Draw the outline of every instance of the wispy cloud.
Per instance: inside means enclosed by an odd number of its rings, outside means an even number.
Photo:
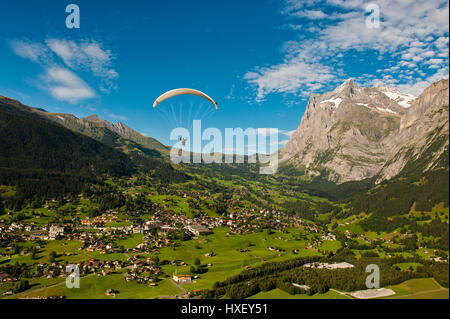
[[[287,136],[291,137],[292,135],[296,130],[292,130],[290,131],[283,131],[283,134]]]
[[[96,41],[92,40],[83,40],[78,43],[72,40],[62,39],[48,39],[42,43],[19,40],[15,40],[10,42],[13,52],[19,56],[37,63],[43,67],[44,74],[39,76],[39,80],[43,80],[44,86],[52,97],[61,101],[65,101],[71,103],[77,103],[82,100],[98,97],[98,95],[95,91],[78,73],[89,75],[94,79],[98,79],[98,89],[104,93],[108,93],[113,89],[117,88],[115,81],[118,77],[118,73],[112,66],[112,62],[114,58],[110,50],[103,49],[101,45]]]
[[[102,85],[100,89],[106,92],[116,87],[114,80],[118,78],[118,74],[112,67],[113,56],[110,50],[106,50],[101,48],[100,44],[95,41],[88,41],[86,40],[79,44],[73,41],[64,39],[50,39],[46,40],[47,46],[59,57],[62,59],[67,66],[75,70],[89,70],[93,75],[102,79]]]
[[[41,78],[48,84],[50,94],[55,98],[62,101],[67,101],[73,103],[75,103],[81,100],[95,97],[96,95],[95,91],[85,82],[73,72],[65,68],[59,67],[49,67],[46,71],[45,75]]]
[[[12,49],[15,54],[23,58],[28,59],[37,63],[42,64],[46,64],[52,61],[52,58],[48,51],[48,48],[44,45],[40,43],[36,43],[20,40],[14,40],[10,42],[10,44]]]
[[[124,121],[128,120],[128,117],[127,116],[115,114],[108,111],[107,112],[107,116],[115,120]]]
[[[257,101],[262,101],[267,94],[271,93],[296,93],[302,96],[310,95],[313,92],[321,88],[322,84],[336,79],[333,69],[320,63],[308,62],[305,57],[298,57],[287,60],[285,63],[263,68],[258,68],[254,71],[247,73],[244,77],[247,81],[257,87]]]
[[[233,100],[235,98],[234,94],[235,86],[233,83],[230,88],[230,90],[228,94],[229,95],[227,95],[224,97],[228,100]]]
[[[278,135],[282,135],[289,136],[290,137],[295,130],[293,131],[288,131],[276,128],[256,128],[254,131],[255,135],[262,136]]]

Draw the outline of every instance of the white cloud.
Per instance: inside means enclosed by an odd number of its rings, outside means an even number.
[[[108,116],[113,119],[117,120],[124,121],[128,120],[128,117],[127,116],[119,115],[111,113],[108,113]]]
[[[433,59],[435,58],[431,59],[425,62],[427,64],[442,64],[444,61],[441,59]]]
[[[280,134],[283,135],[290,137],[295,131],[296,130],[288,131],[276,128],[256,128],[255,131],[255,135],[261,136],[280,135]]]
[[[309,64],[305,61],[298,59],[291,59],[285,63],[265,68],[259,68],[254,71],[247,73],[244,77],[247,81],[257,87],[257,101],[262,101],[267,94],[272,93],[297,93],[304,96],[308,95],[322,87],[322,83],[336,79],[332,69],[319,63],[313,63]]]
[[[46,70],[46,74],[42,77],[47,84],[50,94],[55,98],[62,101],[67,101],[71,103],[76,103],[80,101],[80,100],[92,98],[96,96],[95,92],[90,86],[74,73],[66,68],[56,67],[50,67]]]
[[[373,55],[373,58],[391,65],[379,71],[382,79],[402,80],[405,85],[412,87],[415,77],[409,79],[398,75],[405,73],[419,77],[423,75],[423,71],[437,69],[436,65],[448,65],[448,44],[449,6],[446,0],[413,1],[391,0],[380,0],[376,2],[380,9],[380,28],[366,28],[366,5],[371,2],[360,0],[335,0],[317,1],[285,0],[280,11],[290,20],[289,28],[303,33],[306,28],[304,18],[315,22],[312,36],[299,40],[286,42],[283,48],[284,57],[282,62],[270,66],[258,67],[243,76],[256,89],[256,100],[261,101],[270,93],[294,94],[306,96],[328,84],[350,77],[338,68],[342,63],[347,52],[365,52]],[[291,22],[300,17],[304,19],[298,23]],[[442,58],[440,63],[438,58]]]
[[[265,136],[274,134],[278,134],[279,133],[279,129],[275,128],[258,128],[254,130],[257,135]]]
[[[296,131],[297,130],[292,130],[290,131],[285,131],[285,135],[289,136],[290,138]]]
[[[45,73],[39,77],[44,81],[45,87],[54,98],[72,103],[76,103],[82,100],[97,97],[95,90],[90,87],[76,72],[90,73],[93,79],[98,81],[100,91],[107,93],[112,89],[118,88],[114,81],[118,78],[118,74],[112,67],[112,62],[114,58],[110,50],[103,49],[99,43],[93,40],[84,40],[79,43],[72,40],[62,39],[47,39],[44,43],[30,42],[19,40],[11,41],[10,44],[13,52],[19,56],[30,60],[40,64],[43,68]]]
[[[52,39],[48,40],[46,40],[47,47],[51,50],[63,60],[66,65],[72,68],[74,67],[72,60],[73,58],[76,54],[77,49],[77,45],[72,41],[68,41],[64,39],[60,40]]]
[[[49,58],[47,47],[39,43],[33,43],[20,40],[16,40],[10,42],[11,47],[14,53],[19,56],[23,58],[31,60],[38,63],[42,63],[46,62]]]
[[[224,97],[229,100],[234,100],[235,96],[234,95],[235,86],[233,83],[230,88],[230,90],[227,96]]]
[[[430,50],[431,51],[427,51],[423,53],[422,52],[422,56],[426,58],[431,57],[433,57],[435,54],[435,52]]]
[[[71,68],[77,70],[87,70],[91,71],[93,75],[102,79],[102,85],[100,89],[106,92],[116,87],[113,81],[118,78],[118,73],[111,67],[113,58],[111,51],[102,49],[99,43],[92,41],[84,41],[78,44],[73,41],[64,39],[49,39],[45,42],[51,50],[59,57],[63,60],[66,65]]]
[[[449,72],[448,65],[446,68],[442,68],[432,75],[424,79],[417,81],[411,81],[407,83],[399,84],[394,85],[400,90],[403,92],[412,94],[416,96],[420,95],[423,91],[426,88],[432,83],[442,79],[448,79],[449,77]]]
[[[305,10],[303,11],[298,11],[294,13],[292,13],[293,16],[300,17],[306,17],[306,18],[315,20],[316,19],[323,19],[329,16],[322,11],[320,10]]]

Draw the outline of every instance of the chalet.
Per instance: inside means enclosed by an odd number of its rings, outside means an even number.
[[[162,234],[166,234],[167,233],[171,230],[175,230],[177,228],[167,225],[162,225],[160,228],[159,232]]]
[[[153,229],[157,228],[161,223],[157,221],[148,221],[144,224],[143,228],[144,232],[149,232]]]
[[[334,241],[336,240],[336,236],[334,234],[330,233],[326,234],[328,235],[324,235],[320,238],[323,240],[327,240],[325,241],[331,240],[329,241]]]
[[[11,282],[16,281],[16,279],[10,275],[4,272],[1,272],[0,275],[0,282]]]
[[[132,232],[135,234],[138,234],[143,233],[144,229],[139,225],[135,224],[136,225],[131,225]]]
[[[52,225],[49,230],[49,234],[48,236],[50,240],[54,240],[55,239],[59,236],[63,236],[64,234],[64,227],[55,225]]]
[[[5,295],[10,295],[14,294],[13,290],[12,289],[8,289],[7,291],[2,294],[4,295],[7,296]]]
[[[110,296],[115,297],[116,291],[115,291],[112,289],[107,289],[105,293],[106,296]]]
[[[173,280],[178,283],[180,284],[191,283],[192,281],[191,276],[189,275],[184,275],[177,274],[173,275]]]
[[[208,228],[204,226],[200,225],[187,225],[185,228],[194,235],[197,236],[209,234],[211,233],[211,230]]]
[[[127,282],[129,282],[135,280],[136,277],[135,276],[131,274],[125,273],[124,277]]]

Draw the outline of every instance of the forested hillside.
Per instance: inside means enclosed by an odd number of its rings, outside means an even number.
[[[51,198],[73,193],[81,193],[91,184],[102,183],[106,177],[118,177],[129,176],[134,173],[143,172],[156,179],[167,183],[185,181],[186,175],[177,171],[167,162],[144,153],[136,152],[124,153],[89,137],[72,131],[44,117],[14,100],[2,98],[0,102],[0,184],[7,185],[13,185],[16,189],[13,206],[18,209],[28,200],[39,198]]]

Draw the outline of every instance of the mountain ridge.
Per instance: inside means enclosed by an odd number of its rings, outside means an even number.
[[[68,113],[52,113],[40,108],[28,106],[15,99],[0,95],[0,100],[4,102],[2,106],[9,107],[13,106],[17,109],[30,112],[39,115],[59,124],[73,131],[93,138],[111,147],[120,148],[125,151],[131,150],[159,157],[168,157],[170,148],[164,145],[156,139],[142,134],[129,127],[120,121],[115,124],[101,118],[94,114],[83,118],[79,118],[72,114]],[[129,139],[132,143],[125,141]]]
[[[47,117],[70,129],[92,137],[110,146],[114,147],[123,146],[124,143],[121,139],[129,140],[138,145],[132,145],[132,149],[136,151],[140,151],[147,154],[157,156],[167,156],[169,151],[168,147],[164,145],[154,138],[148,137],[132,129],[121,122],[114,124],[101,118],[94,114],[83,118],[78,118],[72,114],[60,113],[44,113]]]

